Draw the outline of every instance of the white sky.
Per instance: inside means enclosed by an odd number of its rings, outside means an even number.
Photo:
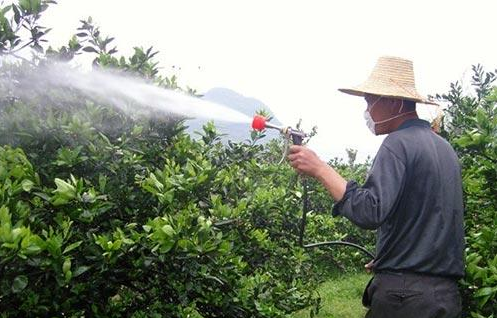
[[[375,153],[383,138],[373,136],[365,126],[363,115],[365,103],[361,98],[342,94],[336,90],[341,87],[353,86],[365,80],[379,55],[396,55],[413,60],[418,90],[424,95],[446,92],[450,83],[471,74],[471,64],[482,63],[489,71],[497,68],[497,52],[495,18],[497,3],[483,0],[463,1],[419,1],[356,0],[342,1],[198,0],[156,1],[150,0],[59,0],[59,4],[51,7],[44,15],[43,24],[53,28],[47,39],[59,46],[65,44],[79,25],[79,20],[91,16],[100,27],[102,34],[113,36],[120,53],[129,57],[133,46],[153,47],[161,52],[157,57],[164,75],[178,74],[181,84],[204,92],[214,87],[230,88],[248,97],[257,98],[269,106],[283,124],[294,125],[301,117],[306,128],[318,125],[318,134],[309,145],[324,159],[343,155],[345,147],[358,149],[360,160]],[[417,108],[427,116],[436,112],[433,106],[421,105]]]

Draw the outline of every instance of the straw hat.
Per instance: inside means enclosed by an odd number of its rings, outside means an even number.
[[[364,96],[366,93],[388,97],[400,98],[426,104],[438,105],[419,94],[415,87],[413,65],[412,61],[396,57],[384,56],[379,58],[372,72],[367,80],[360,85],[353,88],[340,88],[339,91],[356,96]]]

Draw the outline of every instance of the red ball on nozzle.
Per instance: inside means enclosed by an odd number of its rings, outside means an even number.
[[[260,131],[266,128],[266,118],[262,116],[258,115],[257,115],[253,117],[252,127],[254,130],[258,130]]]

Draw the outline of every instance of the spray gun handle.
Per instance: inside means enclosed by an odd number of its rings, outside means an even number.
[[[303,140],[303,136],[299,134],[296,134],[292,133],[291,135],[293,144],[296,145],[302,145]]]
[[[288,127],[287,132],[287,134],[291,136],[293,144],[296,145],[302,145],[303,141],[303,139],[307,137],[307,134],[299,130],[293,129],[290,127]]]

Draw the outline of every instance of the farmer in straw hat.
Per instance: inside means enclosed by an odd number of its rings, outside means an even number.
[[[370,308],[366,317],[459,317],[461,310],[461,301],[456,281],[464,275],[463,255],[464,243],[462,185],[458,159],[450,144],[432,131],[428,122],[417,118],[416,103],[435,104],[419,95],[415,87],[413,67],[411,61],[395,57],[380,57],[369,78],[363,84],[353,88],[339,89],[344,93],[364,97],[367,105],[365,116],[367,127],[376,135],[388,134],[378,151],[366,181],[362,187],[353,181],[347,181],[309,149],[302,146],[292,146],[288,157],[292,166],[299,172],[312,176],[322,183],[336,201],[333,211],[334,216],[344,216],[361,228],[377,230],[376,258],[365,267],[376,274],[364,291],[363,304]]]

